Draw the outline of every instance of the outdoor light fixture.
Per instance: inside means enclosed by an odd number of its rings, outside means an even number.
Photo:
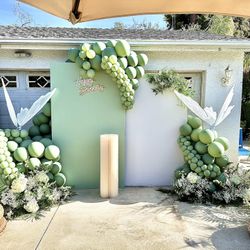
[[[15,51],[14,55],[16,56],[14,57],[21,58],[26,58],[31,57],[31,53],[26,51]]]
[[[228,65],[226,69],[225,70],[225,76],[221,79],[222,83],[223,86],[227,86],[231,85],[232,74],[233,70],[231,69],[229,65]]]

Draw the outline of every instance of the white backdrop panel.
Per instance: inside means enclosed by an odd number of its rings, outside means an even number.
[[[133,109],[127,112],[126,123],[126,186],[156,186],[169,185],[173,183],[174,170],[183,164],[183,158],[176,141],[179,134],[179,127],[186,121],[186,109],[180,106],[173,92],[167,92],[164,94],[154,95],[149,84],[146,80],[142,80],[136,95],[136,101]]]

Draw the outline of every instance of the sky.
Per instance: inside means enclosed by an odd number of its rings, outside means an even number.
[[[163,15],[150,15],[134,16],[118,18],[113,18],[87,22],[75,25],[73,25],[69,22],[32,7],[23,3],[19,3],[21,10],[25,12],[30,14],[33,19],[33,25],[40,26],[68,27],[97,28],[112,28],[115,22],[122,22],[128,26],[132,25],[134,20],[139,23],[145,21],[143,20],[149,21],[153,23],[157,23],[161,28],[165,27],[165,23],[163,20]],[[16,0],[0,0],[0,25],[12,25],[17,24],[18,20],[16,16],[14,11],[16,3]]]

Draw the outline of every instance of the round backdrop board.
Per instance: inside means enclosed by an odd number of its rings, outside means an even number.
[[[0,219],[0,233],[5,229],[7,222],[5,218],[4,217]]]

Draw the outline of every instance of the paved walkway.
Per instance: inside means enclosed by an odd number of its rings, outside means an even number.
[[[29,221],[17,220],[9,222],[6,229],[0,236],[0,250],[31,250],[35,249],[44,250],[117,250],[129,249],[127,250],[195,249],[244,250],[250,249],[250,238],[246,229],[246,224],[250,217],[250,210],[232,207],[225,208],[212,206],[193,205],[176,201],[173,197],[150,188],[127,188],[121,191],[118,198],[109,200],[100,199],[97,190],[87,190],[81,191],[68,203],[55,208],[46,213],[44,217],[36,221]]]

